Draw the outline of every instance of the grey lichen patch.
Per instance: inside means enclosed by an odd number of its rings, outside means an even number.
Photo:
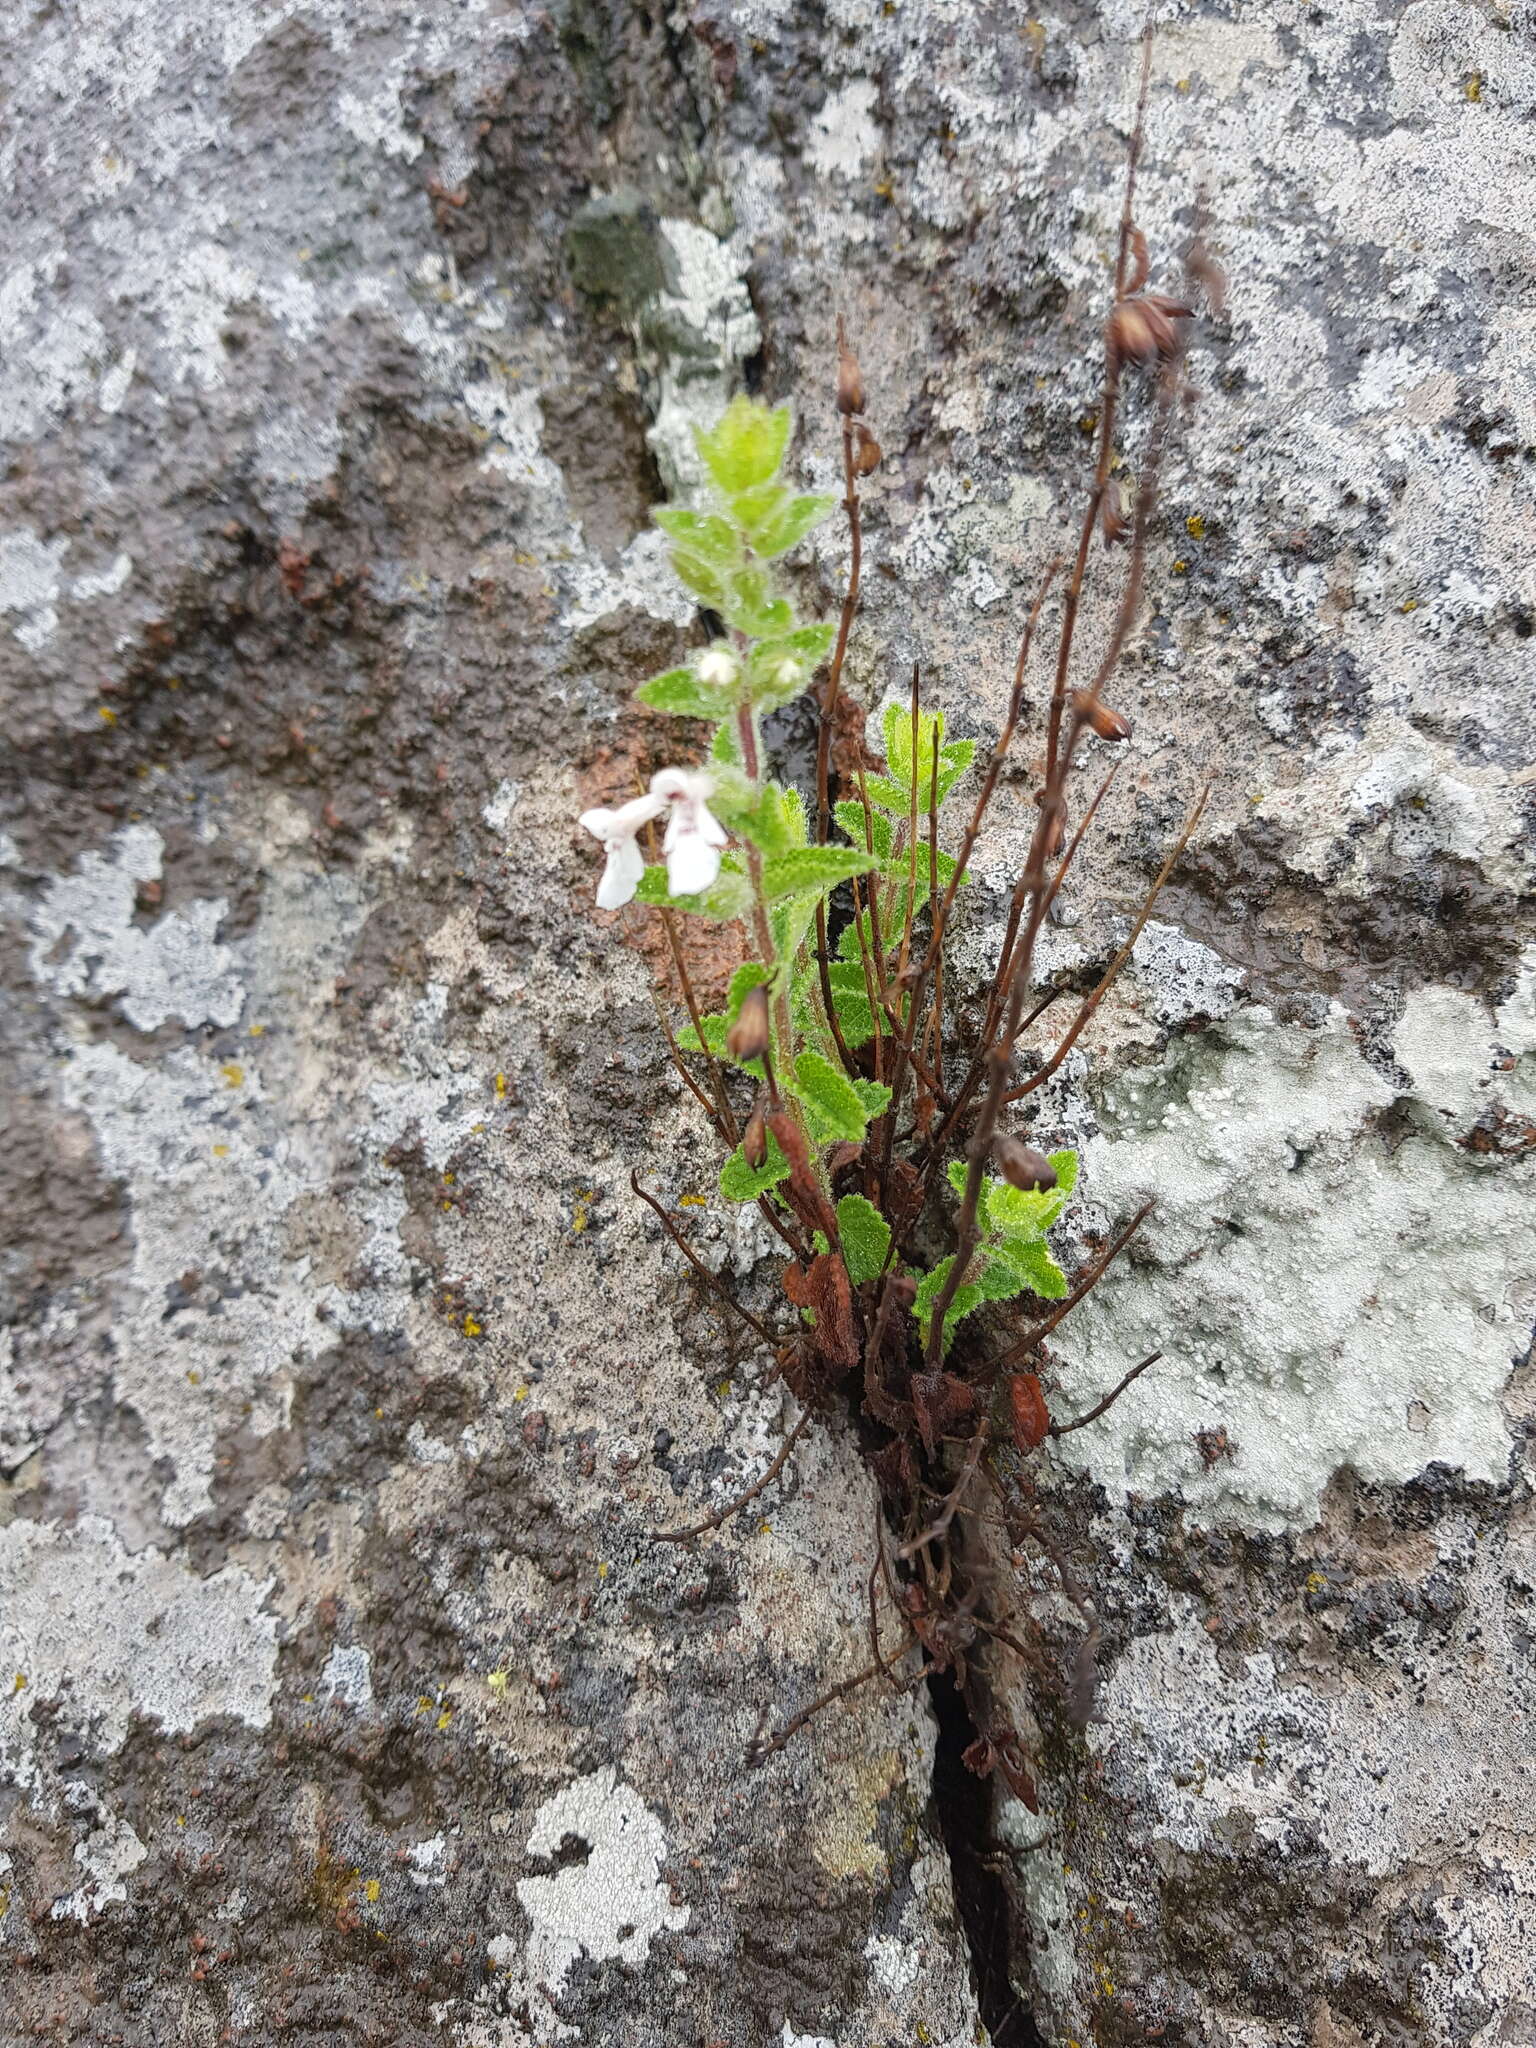
[[[1279,1024],[1265,1009],[1245,1011],[1175,1044],[1158,1066],[1129,1070],[1104,1084],[1098,1100],[1102,1131],[1085,1146],[1083,1192],[1109,1218],[1122,1221],[1140,1199],[1157,1199],[1136,1254],[1062,1326],[1062,1408],[1082,1409],[1148,1352],[1164,1355],[1097,1427],[1063,1440],[1065,1461],[1097,1478],[1112,1494],[1180,1492],[1201,1519],[1233,1518],[1262,1528],[1312,1520],[1319,1494],[1341,1464],[1371,1479],[1405,1481],[1436,1459],[1479,1479],[1503,1479],[1510,1447],[1499,1400],[1513,1363],[1529,1343],[1530,1164],[1495,1163],[1459,1150],[1437,1131],[1392,1135],[1379,1122],[1397,1092],[1361,1054],[1344,1012],[1335,1007],[1317,1030]],[[1209,1463],[1196,1440],[1201,1430],[1224,1430],[1236,1453]],[[1464,1042],[1458,1055],[1469,1072],[1488,1060]]]
[[[610,1768],[574,1781],[539,1808],[526,1844],[526,1854],[541,1858],[555,1855],[573,1836],[580,1845],[578,1859],[548,1875],[519,1880],[518,1897],[530,1924],[529,1968],[536,1981],[546,1981],[557,1994],[576,1959],[584,1954],[599,1962],[615,1957],[631,1964],[642,1962],[658,1932],[687,1926],[689,1909],[672,1903],[659,1873],[669,1850],[663,1826],[631,1786],[621,1783]]]
[[[150,1032],[174,1018],[185,1025],[233,1025],[239,1018],[244,1000],[234,956],[216,937],[228,910],[223,899],[199,899],[141,926],[135,917],[146,884],[159,893],[165,845],[157,829],[136,823],[125,828],[104,852],[83,854],[74,873],[56,878],[46,886],[31,914],[31,959],[35,976],[58,994],[98,1002],[118,998],[124,1015],[138,1030]]]
[[[19,1521],[0,1531],[0,1652],[6,1677],[0,1692],[0,1742],[11,1768],[23,1770],[34,1739],[29,1713],[37,1700],[61,1699],[97,1754],[110,1754],[122,1745],[134,1714],[149,1717],[169,1734],[188,1732],[210,1716],[229,1715],[256,1729],[267,1725],[276,1684],[277,1620],[262,1605],[272,1585],[231,1564],[204,1580],[159,1550],[125,1551],[112,1525],[87,1515],[70,1527]]]

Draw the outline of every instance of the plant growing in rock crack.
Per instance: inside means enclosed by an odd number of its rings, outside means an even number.
[[[690,1021],[677,1031],[661,1010],[674,1062],[726,1150],[720,1189],[729,1201],[757,1204],[788,1250],[782,1290],[794,1315],[775,1333],[726,1294],[803,1411],[765,1474],[742,1498],[664,1541],[687,1541],[719,1525],[773,1482],[808,1427],[850,1417],[878,1492],[876,1561],[869,1582],[869,1661],[755,1745],[758,1759],[780,1749],[820,1708],[883,1675],[900,1687],[949,1673],[978,1731],[965,1760],[1037,1806],[1029,1755],[998,1709],[978,1654],[989,1646],[1034,1661],[982,1560],[975,1496],[989,1485],[1010,1543],[1049,1557],[1086,1630],[1072,1682],[1074,1712],[1088,1714],[1097,1628],[1090,1602],[1043,1523],[1029,1463],[1048,1439],[1092,1422],[1155,1357],[1145,1360],[1085,1416],[1054,1418],[1045,1400],[1046,1339],[1127,1246],[1146,1210],[1070,1281],[1050,1251],[1050,1232],[1074,1193],[1076,1154],[1037,1151],[1008,1123],[1064,1061],[1120,971],[1200,813],[1199,798],[1121,948],[1054,1044],[1020,1072],[1025,1036],[1052,998],[1029,1003],[1039,931],[1115,776],[1112,769],[1076,816],[1074,775],[1084,734],[1127,741],[1131,727],[1106,696],[1139,609],[1160,466],[1186,385],[1183,357],[1197,293],[1217,302],[1221,279],[1197,241],[1188,258],[1189,301],[1148,290],[1148,251],[1132,210],[1148,75],[1145,61],[1121,219],[1091,487],[1071,558],[1052,567],[1022,629],[1006,720],[970,796],[974,748],[922,704],[918,677],[884,716],[884,762],[873,762],[839,716],[844,659],[860,593],[860,482],[879,464],[858,364],[839,328],[837,390],[852,568],[839,620],[801,623],[771,565],[834,510],[833,498],[798,493],[781,479],[791,412],[739,397],[697,445],[714,494],[710,509],[660,509],[677,576],[726,629],[691,662],[644,683],[641,702],[714,728],[703,766],[663,769],[634,800],[581,818],[607,852],[598,903],[652,905],[660,914]],[[1032,649],[1050,588],[1062,589],[1033,828],[977,1034],[962,1038],[944,980],[945,936],[1007,755],[1025,719]],[[719,1015],[699,1012],[678,919],[685,914],[744,925],[749,944]],[[804,794],[765,775],[762,718],[810,692],[819,717],[814,790]],[[1106,649],[1081,675],[1074,635],[1095,538],[1128,550],[1123,590]],[[1134,386],[1151,411],[1133,506],[1113,476],[1116,426]],[[1000,1347],[976,1333],[981,1304],[1015,1304],[1018,1328]],[[660,1203],[632,1181],[707,1284],[718,1288]]]

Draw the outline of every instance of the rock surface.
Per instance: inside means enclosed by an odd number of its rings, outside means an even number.
[[[857,338],[882,446],[851,675],[872,706],[918,656],[956,731],[995,730],[1021,616],[1080,494],[1142,12],[725,0],[684,7],[81,3],[23,8],[1,57],[11,229],[0,292],[0,707],[4,724],[0,1435],[0,1949],[11,2037],[99,2042],[864,2044],[1159,2041],[1200,2047],[1519,2042],[1536,2032],[1530,1390],[1536,1111],[1536,379],[1531,375],[1536,24],[1528,4],[1164,8],[1139,209],[1165,282],[1202,200],[1231,296],[1193,351],[1200,395],[1172,470],[1123,699],[1137,732],[1096,848],[1062,905],[1048,964],[1075,987],[1110,955],[1197,786],[1211,802],[1124,983],[1039,1106],[1040,1135],[1084,1146],[1082,1233],[1161,1198],[1138,1257],[1061,1333],[1057,1408],[1075,1411],[1149,1348],[1166,1360],[1058,1461],[1054,1500],[1103,1614],[1099,1718],[1074,1734],[1048,1676],[1036,1688],[1046,1813],[979,1813],[921,1697],[865,1694],[749,1775],[749,1740],[860,1663],[873,1510],[851,1445],[811,1437],[753,1515],[692,1547],[651,1544],[762,1473],[787,1419],[731,1327],[627,1189],[637,1166],[717,1268],[768,1300],[772,1244],[718,1201],[712,1153],[663,1057],[643,960],[591,906],[592,854],[571,820],[651,767],[658,734],[627,694],[693,637],[646,512],[692,476],[689,425],[742,383],[798,401],[803,474],[831,477],[830,340],[839,309]],[[1028,825],[1012,785],[979,865],[955,973],[982,973]],[[832,527],[802,563],[808,603],[838,590],[846,548]],[[1020,1581],[1044,1633],[1072,1642],[1043,1582]],[[1086,618],[1107,631],[1113,564]]]

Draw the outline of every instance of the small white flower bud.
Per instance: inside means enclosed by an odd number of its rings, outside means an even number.
[[[700,680],[705,684],[718,687],[728,687],[736,681],[738,670],[737,662],[731,654],[723,649],[715,648],[705,653],[698,662],[697,671]]]
[[[803,670],[800,663],[792,659],[786,659],[778,665],[775,674],[775,681],[780,686],[786,688],[798,683],[803,679]]]

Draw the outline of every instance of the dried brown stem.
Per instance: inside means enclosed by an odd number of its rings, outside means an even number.
[[[770,1349],[775,1348],[780,1341],[749,1311],[733,1298],[703,1264],[668,1216],[661,1204],[640,1185],[637,1172],[632,1171],[630,1179],[633,1192],[654,1211],[668,1235],[713,1294],[754,1331]]]
[[[1139,1376],[1162,1358],[1162,1351],[1156,1351],[1133,1367],[1112,1390],[1091,1409],[1082,1415],[1066,1423],[1052,1422],[1050,1432],[1054,1436],[1060,1436],[1088,1425],[1104,1414]]]

